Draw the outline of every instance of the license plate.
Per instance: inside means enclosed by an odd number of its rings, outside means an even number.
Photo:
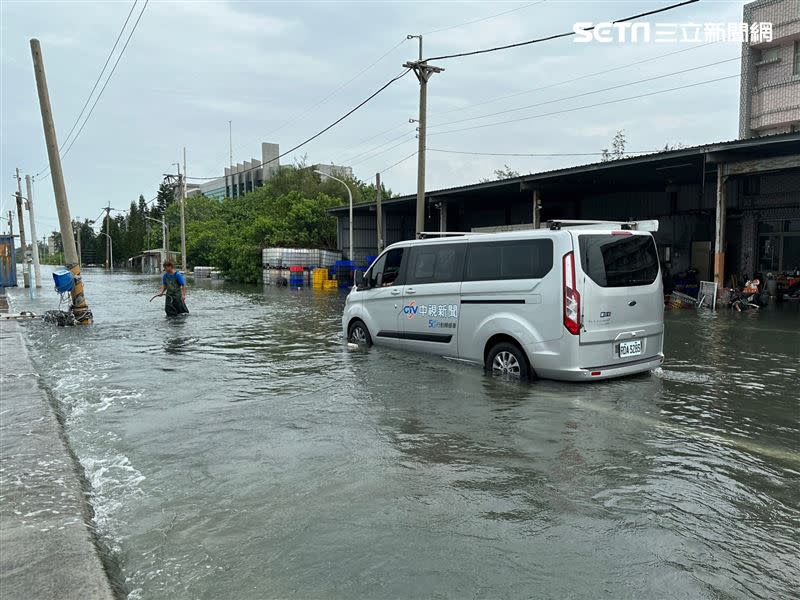
[[[621,342],[619,346],[619,354],[620,358],[625,358],[640,355],[642,352],[642,340],[632,340],[634,341]]]

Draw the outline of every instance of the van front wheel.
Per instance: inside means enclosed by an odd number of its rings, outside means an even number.
[[[359,320],[355,320],[350,325],[348,331],[348,342],[356,344],[360,346],[370,347],[372,343],[371,337],[365,324]]]
[[[514,379],[527,380],[529,377],[529,369],[526,357],[520,348],[508,342],[501,342],[492,347],[488,354],[485,366],[486,370],[495,375],[502,375]]]

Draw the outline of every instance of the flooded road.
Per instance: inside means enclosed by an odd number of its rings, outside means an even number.
[[[668,312],[664,367],[651,375],[585,385],[541,381],[523,386],[486,376],[480,369],[431,357],[385,350],[347,351],[339,335],[342,293],[242,287],[207,281],[189,287],[189,317],[166,320],[159,300],[147,303],[158,287],[157,277],[86,270],[87,294],[97,321],[90,329],[58,329],[38,321],[25,325],[31,353],[64,412],[68,440],[87,472],[99,530],[120,569],[129,598],[750,598],[797,598],[800,587],[800,314],[795,307],[743,314]],[[56,294],[46,291],[32,304],[38,313],[57,305]],[[16,308],[32,306],[18,289]]]

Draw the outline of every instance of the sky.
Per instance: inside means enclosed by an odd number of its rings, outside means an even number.
[[[675,0],[467,2],[221,2],[171,2],[150,0],[111,79],[86,124],[62,162],[72,217],[94,219],[107,204],[124,210],[142,194],[149,200],[186,149],[188,177],[220,177],[229,161],[229,119],[232,130],[234,163],[260,156],[260,142],[275,142],[285,152],[334,121],[402,71],[403,62],[418,58],[417,39],[407,40],[407,34],[423,34],[424,57],[432,57],[508,44],[572,30],[575,22],[607,22],[672,4]],[[722,41],[707,44],[702,33],[700,41],[582,43],[566,38],[475,56],[430,62],[446,70],[433,76],[428,86],[427,190],[473,183],[504,167],[526,174],[595,161],[619,129],[625,131],[628,151],[659,150],[667,144],[693,145],[737,138],[740,43]],[[41,120],[29,44],[34,36],[41,42],[58,140],[61,145],[77,118],[134,2],[0,1],[0,6],[0,196],[4,216],[13,205],[16,169],[36,177],[34,195],[39,238],[58,227]],[[397,81],[346,120],[280,162],[334,163],[352,166],[357,177],[371,181],[380,170],[384,184],[397,194],[416,192],[416,122],[420,88],[412,72]],[[744,1],[705,0],[642,20],[653,24],[740,23]],[[138,1],[107,71],[111,68],[145,2]],[[489,156],[470,153],[547,155],[543,156]]]

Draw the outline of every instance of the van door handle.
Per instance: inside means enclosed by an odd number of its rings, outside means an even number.
[[[398,289],[393,289],[391,292],[392,295],[398,295],[402,292]]]
[[[408,294],[415,294],[416,292],[417,291],[412,288],[408,288],[404,291]]]

